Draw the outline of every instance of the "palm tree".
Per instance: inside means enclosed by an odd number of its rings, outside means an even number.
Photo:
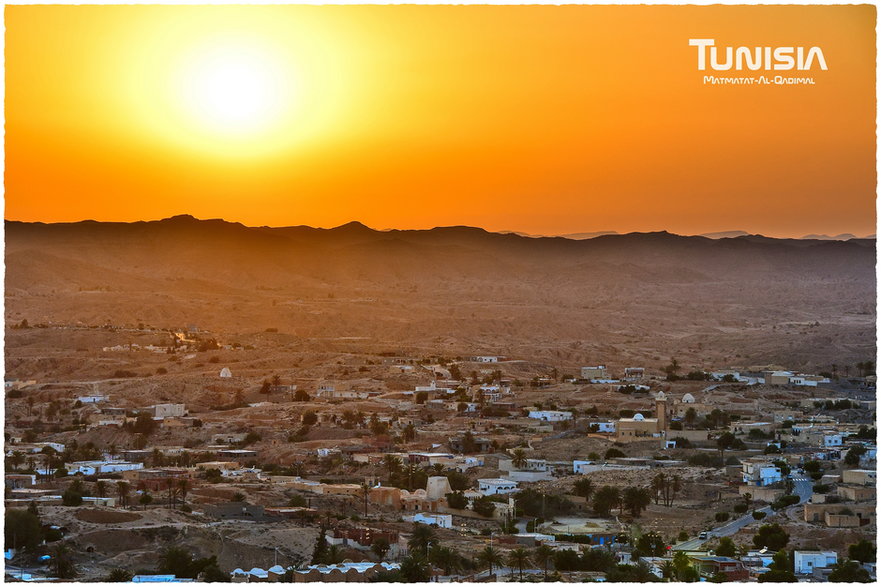
[[[60,542],[55,548],[52,554],[50,566],[53,575],[58,578],[63,579],[71,579],[77,575],[76,569],[71,557],[70,550],[65,543]]]
[[[332,544],[329,548],[327,552],[326,557],[327,564],[337,564],[342,562],[343,558],[342,554],[336,544]]]
[[[461,568],[461,560],[457,553],[450,548],[442,546],[436,546],[431,548],[429,555],[429,561],[443,569],[444,574],[448,576],[452,574],[454,570]]]
[[[427,555],[430,543],[434,537],[434,532],[431,527],[423,524],[416,523],[412,535],[408,542],[408,546],[410,550],[420,551],[423,555]]]
[[[98,480],[95,484],[95,491],[97,496],[101,498],[106,497],[106,482],[102,480]]]
[[[411,491],[413,490],[413,477],[418,473],[419,469],[415,464],[408,464],[404,469],[404,473],[407,480],[408,490]]]
[[[652,480],[651,485],[651,489],[654,495],[654,500],[656,505],[658,504],[662,494],[667,484],[666,476],[662,473],[658,473]]]
[[[444,465],[441,463],[435,463],[435,464],[431,466],[431,471],[434,475],[438,476],[442,475],[445,469]]]
[[[174,509],[175,501],[174,497],[175,493],[175,484],[174,479],[168,478],[165,482],[169,507],[170,509]]]
[[[128,482],[123,481],[119,481],[116,485],[117,494],[120,500],[120,504],[124,509],[128,504],[128,498],[130,491],[130,487]]]
[[[498,566],[502,564],[502,558],[499,552],[494,547],[488,546],[481,551],[480,551],[476,559],[481,563],[488,566],[489,570],[489,576],[493,575],[494,566]]]
[[[13,451],[9,458],[13,470],[17,470],[25,461],[25,457],[23,453],[17,450]]]
[[[544,579],[546,582],[547,578],[548,563],[553,560],[554,550],[546,544],[543,544],[537,548],[534,555],[535,557],[535,561],[543,567]]]
[[[747,511],[748,510],[749,510],[752,499],[752,494],[748,492],[747,492],[742,495],[746,506]]]
[[[182,504],[186,504],[186,499],[188,492],[188,479],[179,479],[177,484],[178,488],[177,490],[180,496],[181,496],[181,500]]]
[[[393,455],[386,455],[383,459],[383,464],[387,471],[390,478],[394,473],[399,472],[401,465],[401,459]]]
[[[514,550],[509,554],[508,563],[511,567],[517,567],[519,571],[519,578],[522,582],[523,576],[523,567],[527,565],[531,562],[527,551],[521,547]]]
[[[678,475],[674,475],[668,484],[668,488],[670,491],[669,501],[664,504],[668,507],[672,506],[676,495],[682,488],[682,480]]]
[[[368,500],[371,488],[365,479],[361,485],[361,489],[363,498],[364,510],[364,516],[366,517],[368,514]]]
[[[525,451],[521,448],[516,448],[512,453],[513,458],[512,461],[512,465],[517,469],[521,469],[527,465],[527,459]]]
[[[417,435],[416,428],[411,422],[404,427],[402,431],[402,436],[405,442],[410,442],[414,440]]]

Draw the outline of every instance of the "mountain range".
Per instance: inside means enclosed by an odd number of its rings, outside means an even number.
[[[122,223],[88,221],[54,224],[6,221],[6,325],[20,321],[89,324],[145,322],[162,328],[194,323],[226,337],[273,328],[299,339],[360,339],[377,348],[404,348],[451,353],[491,353],[558,361],[665,363],[674,353],[685,365],[782,364],[805,369],[875,357],[875,240],[776,239],[755,235],[680,236],[664,232],[598,235],[591,238],[527,237],[462,226],[417,230],[374,230],[355,221],[329,230],[305,226],[253,227],[217,219],[201,220],[184,215],[157,221]]]

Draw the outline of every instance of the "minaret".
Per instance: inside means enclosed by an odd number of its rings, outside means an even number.
[[[666,431],[668,422],[667,421],[668,414],[667,413],[667,398],[663,391],[660,391],[656,397],[656,416],[658,423],[658,428],[657,432],[662,433]]]

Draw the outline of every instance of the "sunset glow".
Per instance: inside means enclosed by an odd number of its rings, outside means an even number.
[[[335,226],[355,219],[378,228],[424,228],[455,223],[549,235],[602,230],[631,231],[668,230],[685,234],[737,229],[779,236],[874,232],[874,62],[874,8],[870,6],[771,6],[762,8],[762,26],[755,26],[755,7],[506,6],[6,6],[6,218],[45,221],[156,219],[182,213],[239,221],[246,224]],[[704,85],[689,38],[716,38],[718,46],[822,46],[828,66],[815,85],[794,87],[713,87]]]

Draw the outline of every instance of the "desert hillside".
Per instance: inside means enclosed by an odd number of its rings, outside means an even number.
[[[657,366],[676,356],[684,365],[727,366],[779,364],[809,370],[862,361],[875,356],[875,240],[863,239],[844,241],[771,239],[759,236],[714,239],[658,233],[607,235],[589,239],[532,238],[465,227],[404,231],[376,231],[355,222],[332,229],[247,227],[237,223],[180,216],[156,222],[51,224],[6,222],[6,326],[19,323],[92,326],[105,324],[181,328],[193,324],[226,340],[272,329],[295,340],[383,351],[443,352],[448,355],[485,353],[546,360],[554,364],[630,363]],[[7,347],[7,359],[17,353]]]

